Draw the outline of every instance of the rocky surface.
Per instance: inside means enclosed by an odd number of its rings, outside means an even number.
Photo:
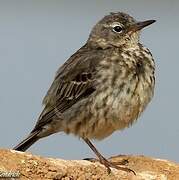
[[[76,180],[179,180],[179,164],[165,160],[151,158],[143,156],[116,156],[109,159],[114,162],[120,162],[125,160],[127,162],[126,166],[130,168],[136,172],[136,176],[132,172],[128,173],[114,169],[112,171],[109,175],[105,167],[98,162],[91,162],[84,160],[67,160],[48,158],[38,156],[27,153],[20,152],[12,150],[0,149],[0,179],[29,179],[44,179]]]

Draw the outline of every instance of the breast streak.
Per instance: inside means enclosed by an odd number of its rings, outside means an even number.
[[[108,69],[104,69],[100,71],[101,75],[99,76],[103,78],[101,78],[99,83],[101,84],[100,93],[96,94],[93,100],[93,105],[91,110],[93,113],[93,117],[90,122],[91,124],[91,129],[89,128],[86,135],[90,138],[98,139],[102,139],[110,135],[116,130],[120,130],[131,125],[135,121],[145,108],[148,103],[153,95],[153,88],[151,85],[151,77],[150,79],[151,74],[146,75],[145,68],[143,73],[138,73],[134,67],[130,67],[133,68],[127,71],[125,67],[123,68],[119,66],[124,66],[123,62],[118,62],[118,66],[113,62]],[[116,78],[116,73],[118,75]]]

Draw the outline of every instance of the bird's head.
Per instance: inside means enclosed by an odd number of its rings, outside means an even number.
[[[89,37],[88,41],[92,46],[96,46],[105,49],[105,48],[113,46],[118,47],[131,47],[137,45],[139,41],[139,36],[141,29],[155,22],[155,20],[150,20],[139,22],[137,21],[132,17],[127,14],[120,12],[116,13],[110,13],[112,14],[106,16],[97,23],[92,30]]]

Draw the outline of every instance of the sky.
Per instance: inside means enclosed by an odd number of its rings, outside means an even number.
[[[143,155],[151,157],[166,159],[179,162],[179,145],[177,140],[179,136],[179,119],[178,115],[179,99],[179,63],[178,54],[179,26],[178,22],[179,12],[179,1],[175,0],[170,1],[164,0],[137,0],[133,1],[125,0],[93,0],[89,1],[85,0],[27,0],[0,0],[0,115],[0,148],[11,148],[21,141],[32,130],[39,115],[42,110],[42,100],[51,84],[57,69],[77,50],[86,42],[91,29],[102,17],[110,12],[116,12],[120,11],[128,13],[138,20],[156,19],[157,22],[144,30],[141,35],[141,42],[151,50],[156,63],[156,85],[154,98],[143,114],[133,126],[122,131],[117,131],[107,138],[101,141],[93,141],[97,148],[104,156],[108,157],[120,154],[124,154]],[[71,135],[67,135],[63,133],[58,133],[42,139],[33,145],[28,151],[34,154],[49,157],[68,159],[81,159],[95,156],[88,146],[80,139]]]

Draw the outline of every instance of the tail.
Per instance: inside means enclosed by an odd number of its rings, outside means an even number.
[[[15,149],[13,150],[21,151],[25,151],[40,138],[38,137],[39,131],[36,131],[31,133],[30,134],[30,135],[20,143],[12,149]]]

